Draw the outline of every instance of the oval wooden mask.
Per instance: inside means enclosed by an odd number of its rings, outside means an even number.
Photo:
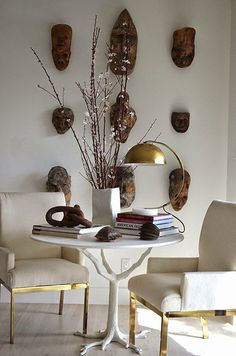
[[[52,50],[52,54],[54,62],[55,65],[57,69],[61,71],[63,70],[68,66],[71,54],[72,29],[69,25],[65,24],[57,24],[52,27],[51,32]]]
[[[178,168],[172,171],[169,175],[169,198],[172,206],[174,210],[178,211],[182,209],[182,207],[186,204],[188,197],[188,192],[190,184],[191,178],[190,179],[190,175],[185,169],[184,172],[185,172],[184,185],[181,191],[177,197],[176,196],[178,193],[182,183],[182,169]]]
[[[181,68],[187,67],[192,63],[194,56],[195,52],[195,48],[194,41],[196,32],[194,28],[189,27],[185,27],[174,31],[173,36],[173,45],[172,49],[171,56],[173,60],[176,65],[177,66]]]
[[[63,134],[68,131],[71,126],[73,125],[74,119],[74,115],[71,109],[66,107],[62,108],[61,107],[57,108],[53,111],[52,122],[58,134]]]
[[[129,96],[127,92],[120,92],[117,97],[116,99],[116,103],[111,106],[110,115],[110,121],[114,131],[114,138],[116,142],[120,142],[122,143],[126,142],[131,130],[133,127],[137,119],[135,111],[132,107],[129,106]]]
[[[137,30],[129,13],[126,9],[121,12],[112,30],[110,42],[111,56],[110,68],[113,73],[119,75],[130,74],[133,70],[136,62],[137,44],[138,39],[137,34]]]

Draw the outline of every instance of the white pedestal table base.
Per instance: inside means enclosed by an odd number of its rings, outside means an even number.
[[[127,270],[121,273],[117,274],[113,271],[106,259],[103,248],[101,251],[101,258],[102,264],[92,253],[85,249],[80,249],[81,252],[91,260],[95,267],[98,274],[109,281],[109,299],[108,312],[107,325],[106,330],[97,333],[93,335],[89,335],[77,332],[73,335],[79,336],[90,339],[102,339],[97,341],[81,346],[80,355],[82,356],[86,354],[88,350],[94,347],[101,346],[101,350],[105,350],[107,346],[112,342],[117,342],[124,346],[125,348],[129,348],[133,350],[138,354],[141,354],[142,352],[141,348],[129,343],[128,336],[120,331],[118,324],[118,295],[119,285],[120,281],[127,278],[137,267],[141,265],[146,256],[151,252],[152,248],[148,248],[132,266]],[[136,338],[145,338],[150,331],[146,330],[136,335]],[[106,271],[104,273],[102,265],[104,266]]]

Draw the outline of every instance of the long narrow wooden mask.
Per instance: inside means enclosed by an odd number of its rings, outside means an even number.
[[[136,62],[137,44],[138,39],[137,30],[129,13],[125,8],[120,14],[112,29],[110,42],[111,52],[111,57],[110,68],[113,73],[118,75],[129,74],[133,71]]]
[[[61,71],[63,70],[68,66],[70,58],[71,52],[72,30],[72,29],[69,25],[65,24],[57,24],[52,27],[51,32],[52,50],[52,54],[54,62],[55,65],[57,69]]]

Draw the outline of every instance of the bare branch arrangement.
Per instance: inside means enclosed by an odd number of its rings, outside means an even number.
[[[115,133],[113,128],[110,128],[108,117],[110,106],[110,98],[116,85],[119,83],[123,92],[126,81],[119,81],[117,77],[115,83],[109,81],[109,64],[112,54],[108,49],[107,59],[108,58],[105,71],[96,77],[96,54],[100,30],[97,26],[97,19],[95,16],[95,20],[92,38],[91,57],[90,82],[82,84],[78,82],[76,83],[80,91],[86,106],[87,111],[85,112],[84,127],[82,138],[82,147],[81,154],[83,166],[88,180],[94,188],[102,189],[114,186],[115,180],[116,168],[118,164],[118,159],[120,144],[114,140]],[[72,130],[75,137],[75,132]]]

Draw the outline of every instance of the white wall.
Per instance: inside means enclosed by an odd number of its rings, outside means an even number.
[[[236,89],[236,32],[235,34],[236,28],[236,1],[232,0],[231,24],[231,45],[230,68],[230,85],[229,108],[229,125],[228,148],[228,169],[227,192],[227,199],[232,201],[236,201],[236,187],[235,183],[236,179],[236,142],[235,138],[236,132],[236,119],[235,121],[236,107],[235,95]]]
[[[82,114],[85,110],[79,91],[74,82],[88,80],[91,36],[94,14],[98,14],[98,22],[101,28],[101,35],[97,60],[100,71],[105,66],[104,49],[114,23],[120,12],[127,7],[137,27],[139,39],[136,66],[128,85],[131,105],[136,111],[138,119],[127,143],[123,148],[123,153],[141,138],[154,119],[158,117],[158,124],[148,138],[153,139],[158,133],[162,132],[160,139],[168,144],[178,152],[191,176],[191,183],[188,202],[178,215],[186,224],[185,241],[178,245],[153,250],[152,255],[197,255],[198,238],[203,217],[208,206],[212,199],[222,199],[226,198],[229,79],[231,0],[118,0],[114,1],[104,0],[42,0],[0,1],[0,34],[1,52],[0,61],[1,75],[0,98],[1,102],[0,165],[0,191],[36,191],[45,190],[45,183],[49,169],[56,165],[64,166],[72,177],[72,203],[79,202],[87,217],[91,218],[91,189],[79,174],[82,170],[79,152],[70,131],[64,135],[58,135],[51,123],[51,114],[57,103],[37,88],[36,83],[49,88],[48,83],[41,69],[30,50],[30,46],[37,50],[58,88],[66,87],[65,104],[73,109],[76,118],[74,127],[80,135],[82,124]],[[177,165],[172,158],[166,168],[161,171],[151,168],[137,170],[136,199],[133,205],[140,206],[154,206],[168,200],[168,174]],[[72,55],[68,68],[62,72],[55,70],[51,55],[50,29],[55,23],[67,23],[73,27]],[[196,54],[191,66],[184,69],[177,68],[172,61],[170,54],[173,30],[189,25],[196,29]],[[91,282],[91,302],[102,303],[107,301],[107,282],[99,278],[88,260]],[[170,123],[170,115],[173,110],[185,110],[191,113],[190,129],[184,134],[179,134],[174,131]],[[120,269],[120,257],[129,257],[134,261],[141,251],[108,251],[107,254],[116,269]],[[55,295],[42,296],[34,296],[34,301],[55,301]],[[126,282],[121,291],[121,299],[124,304],[127,300]],[[77,293],[68,298],[68,302],[77,300]],[[136,272],[145,272],[145,263]],[[29,296],[20,296],[21,300],[29,300]]]

